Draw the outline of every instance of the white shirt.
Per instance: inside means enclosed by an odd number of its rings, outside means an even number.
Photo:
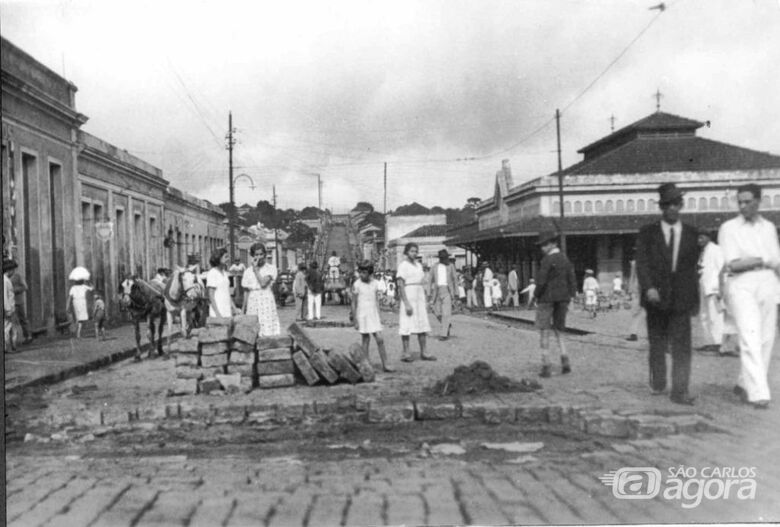
[[[726,264],[736,259],[755,257],[762,258],[765,265],[776,266],[780,261],[780,246],[775,225],[760,216],[753,222],[748,222],[744,217],[740,215],[722,224],[719,231],[718,239]]]
[[[4,309],[6,317],[12,316],[15,311],[15,298],[13,290],[13,285],[11,281],[7,275],[3,274],[4,278]]]
[[[486,288],[490,287],[492,279],[493,279],[493,273],[492,271],[489,267],[484,269],[483,276],[483,284],[484,288]]]
[[[719,278],[720,273],[724,265],[724,259],[720,246],[710,241],[704,248],[700,256],[699,262],[700,270],[700,278],[699,280],[701,293],[705,296],[718,294],[720,289]]]
[[[331,256],[328,261],[329,268],[330,267],[338,267],[340,264],[340,258],[337,256]]]
[[[589,276],[585,278],[583,285],[583,292],[592,291],[596,291],[600,290],[599,282],[593,276]]]
[[[448,267],[446,265],[439,263],[437,271],[437,286],[448,286],[447,277],[447,271]]]
[[[230,294],[230,288],[228,274],[216,267],[212,267],[208,272],[206,279],[207,288],[215,288],[214,296],[214,300],[219,311],[221,317],[232,317],[232,302]],[[218,316],[210,305],[209,310],[209,316],[214,317]]]
[[[674,224],[670,224],[665,221],[661,221],[661,225],[666,245],[668,246],[672,230],[674,230],[674,244],[672,258],[672,272],[676,271],[682,228],[682,224],[679,220]]]

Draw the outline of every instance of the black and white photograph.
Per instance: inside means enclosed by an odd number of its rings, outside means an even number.
[[[242,527],[773,524],[780,522],[780,365],[780,238],[780,0],[290,0],[0,0],[0,78],[2,86],[3,453],[2,524],[15,527]]]

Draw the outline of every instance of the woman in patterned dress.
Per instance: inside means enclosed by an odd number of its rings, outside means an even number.
[[[260,326],[259,336],[273,336],[281,333],[272,286],[277,277],[277,269],[273,264],[266,262],[266,247],[258,242],[250,247],[251,264],[244,272],[241,285],[246,292],[243,302],[243,312],[249,315],[257,315]]]
[[[436,357],[426,354],[426,336],[431,330],[427,314],[427,305],[424,278],[424,272],[422,264],[417,261],[418,245],[414,243],[407,243],[404,249],[405,259],[399,264],[396,277],[401,303],[399,314],[399,332],[401,336],[403,349],[401,361],[406,362],[412,362],[413,360],[409,352],[409,346],[410,334],[415,333],[418,337],[418,341],[422,360],[436,360]]]

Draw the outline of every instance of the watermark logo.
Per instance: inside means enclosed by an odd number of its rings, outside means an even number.
[[[607,473],[599,478],[605,485],[611,487],[613,495],[619,499],[653,499],[660,495],[663,499],[680,502],[682,508],[690,509],[699,506],[703,500],[717,500],[726,499],[749,500],[755,499],[757,486],[755,467],[705,467],[699,470],[695,467],[681,466],[668,468],[665,479],[660,469],[652,467],[624,467]]]
[[[609,472],[599,478],[605,485],[612,487],[613,494],[616,498],[623,499],[652,499],[660,493],[662,475],[659,469],[652,467],[624,467],[614,471]]]

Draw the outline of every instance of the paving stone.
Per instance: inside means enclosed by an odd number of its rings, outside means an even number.
[[[128,524],[128,518],[134,518],[144,509],[152,506],[159,491],[146,485],[133,485],[130,489],[121,496],[118,502],[114,504],[111,508],[101,514],[95,523],[97,525],[104,525],[108,526]]]
[[[425,505],[422,498],[419,494],[402,495],[392,494],[388,498],[388,503],[387,512],[389,525],[422,525],[426,524],[425,515]]]
[[[201,366],[201,370],[204,378],[215,378],[216,375],[226,373],[226,365],[219,365],[217,366],[211,366],[209,367]]]
[[[295,377],[291,374],[282,374],[278,375],[258,376],[258,386],[261,388],[271,388],[291,386],[295,385]]]
[[[206,322],[206,329],[209,329],[213,327],[229,327],[229,328],[233,326],[233,317],[207,317]]]
[[[229,344],[226,342],[214,342],[212,343],[207,343],[201,344],[201,356],[223,354],[227,354],[229,349]]]
[[[587,423],[587,433],[611,437],[625,438],[629,437],[630,433],[628,420],[624,417],[614,415],[609,417],[599,417],[595,420]]]
[[[260,327],[256,318],[254,324],[237,324],[233,329],[232,334],[232,338],[245,344],[255,347]]]
[[[314,353],[319,348],[309,334],[297,323],[293,323],[288,328],[288,333],[297,347],[300,348],[307,357],[311,357]]]
[[[103,479],[99,485],[92,488],[75,500],[69,504],[67,510],[54,517],[47,525],[71,526],[86,525],[91,525],[101,512],[107,509],[110,504],[117,500],[117,498],[124,490],[127,484],[112,483]],[[30,525],[23,516],[22,524]]]
[[[183,366],[198,366],[199,358],[199,354],[189,353],[177,353],[174,358],[176,367]]]
[[[370,362],[363,353],[361,344],[354,343],[350,345],[347,354],[347,358],[356,368],[359,372],[364,382],[372,382],[376,379],[376,374],[374,369]]]
[[[339,377],[337,372],[329,365],[325,353],[320,350],[316,350],[308,357],[312,366],[322,378],[331,384],[335,383]]]
[[[293,341],[291,337],[287,335],[279,335],[277,336],[266,336],[258,337],[256,341],[256,349],[259,351],[270,349],[284,348],[289,349],[292,347]]]
[[[629,444],[623,443],[612,443],[611,448],[617,452],[624,454],[632,454],[636,452],[635,448]]]
[[[679,415],[677,416],[671,416],[666,418],[666,421],[674,425],[678,433],[685,434],[706,431],[709,426],[705,418],[697,415]]]
[[[412,402],[401,403],[390,405],[383,405],[371,404],[367,414],[367,420],[371,423],[400,423],[413,421],[415,417],[415,408]]]
[[[267,349],[259,350],[257,353],[257,362],[286,360],[291,360],[293,352],[291,346],[283,346]]]
[[[339,350],[332,350],[327,356],[328,363],[334,370],[338,372],[341,378],[353,384],[362,381],[362,376],[358,371],[344,356]]]
[[[209,497],[201,501],[187,525],[191,527],[213,527],[217,525],[224,525],[234,507],[234,497]]]
[[[249,344],[238,340],[233,340],[230,344],[231,353],[233,351],[243,353],[250,353],[254,356],[256,355],[255,351],[255,347],[254,343]]]
[[[229,360],[228,364],[234,364],[253,365],[256,361],[255,351],[244,352],[233,349],[229,353]]]
[[[236,373],[242,376],[251,377],[256,375],[256,370],[254,364],[235,364],[229,363],[226,367],[226,373],[231,374]]]
[[[224,366],[228,364],[228,356],[226,352],[218,354],[214,355],[201,355],[201,366],[204,368],[209,368],[220,367],[224,368]]]
[[[547,419],[548,423],[553,424],[561,424],[563,419],[563,415],[566,409],[563,405],[548,405],[547,408]]]
[[[144,514],[136,524],[139,527],[147,527],[163,525],[184,524],[197,508],[199,500],[198,496],[194,493],[181,490],[169,490],[171,491],[162,492],[158,495],[151,509]],[[156,479],[155,484],[158,488],[165,484],[161,481]]]
[[[282,493],[266,492],[262,493],[252,492],[243,492],[234,495],[235,505],[229,520],[225,525],[228,527],[243,527],[255,525],[263,525],[265,517],[268,517],[272,509],[282,500]]]
[[[207,395],[213,391],[221,391],[222,387],[221,383],[215,378],[210,378],[198,381],[198,388],[200,393]]]
[[[544,423],[548,422],[548,410],[546,406],[536,405],[529,405],[527,406],[520,406],[516,408],[516,421],[521,423],[534,424]]]
[[[631,437],[641,439],[650,438],[661,435],[667,435],[674,434],[676,430],[674,423],[669,421],[662,417],[651,414],[641,414],[639,415],[633,415],[628,417],[629,429]]]
[[[198,353],[200,343],[197,337],[188,338],[182,338],[177,340],[178,352],[183,353]]]
[[[423,421],[426,420],[443,420],[460,418],[461,414],[461,408],[459,403],[453,402],[438,403],[422,401],[414,401],[415,413],[415,419]]]
[[[350,506],[347,512],[345,525],[350,526],[360,526],[383,525],[382,513],[384,506],[384,498],[379,493],[361,488],[359,494],[353,496]]]
[[[310,386],[316,384],[319,380],[319,376],[311,365],[305,354],[301,351],[296,351],[293,355],[293,360],[298,370]]]
[[[175,370],[176,378],[185,379],[199,379],[203,377],[203,372],[202,368],[198,367],[184,366],[177,366]]]
[[[190,395],[198,393],[198,378],[175,378],[170,392],[174,395]]]
[[[281,360],[279,361],[274,361],[258,362],[256,365],[257,374],[263,376],[267,375],[288,374],[294,373],[294,364],[292,360]]]
[[[219,374],[215,376],[224,390],[229,391],[231,387],[238,389],[240,388],[241,375],[238,373],[231,373],[227,374]]]
[[[220,343],[227,343],[230,339],[230,326],[215,326],[213,327],[207,327],[205,331],[200,333],[198,339],[201,344]]]

